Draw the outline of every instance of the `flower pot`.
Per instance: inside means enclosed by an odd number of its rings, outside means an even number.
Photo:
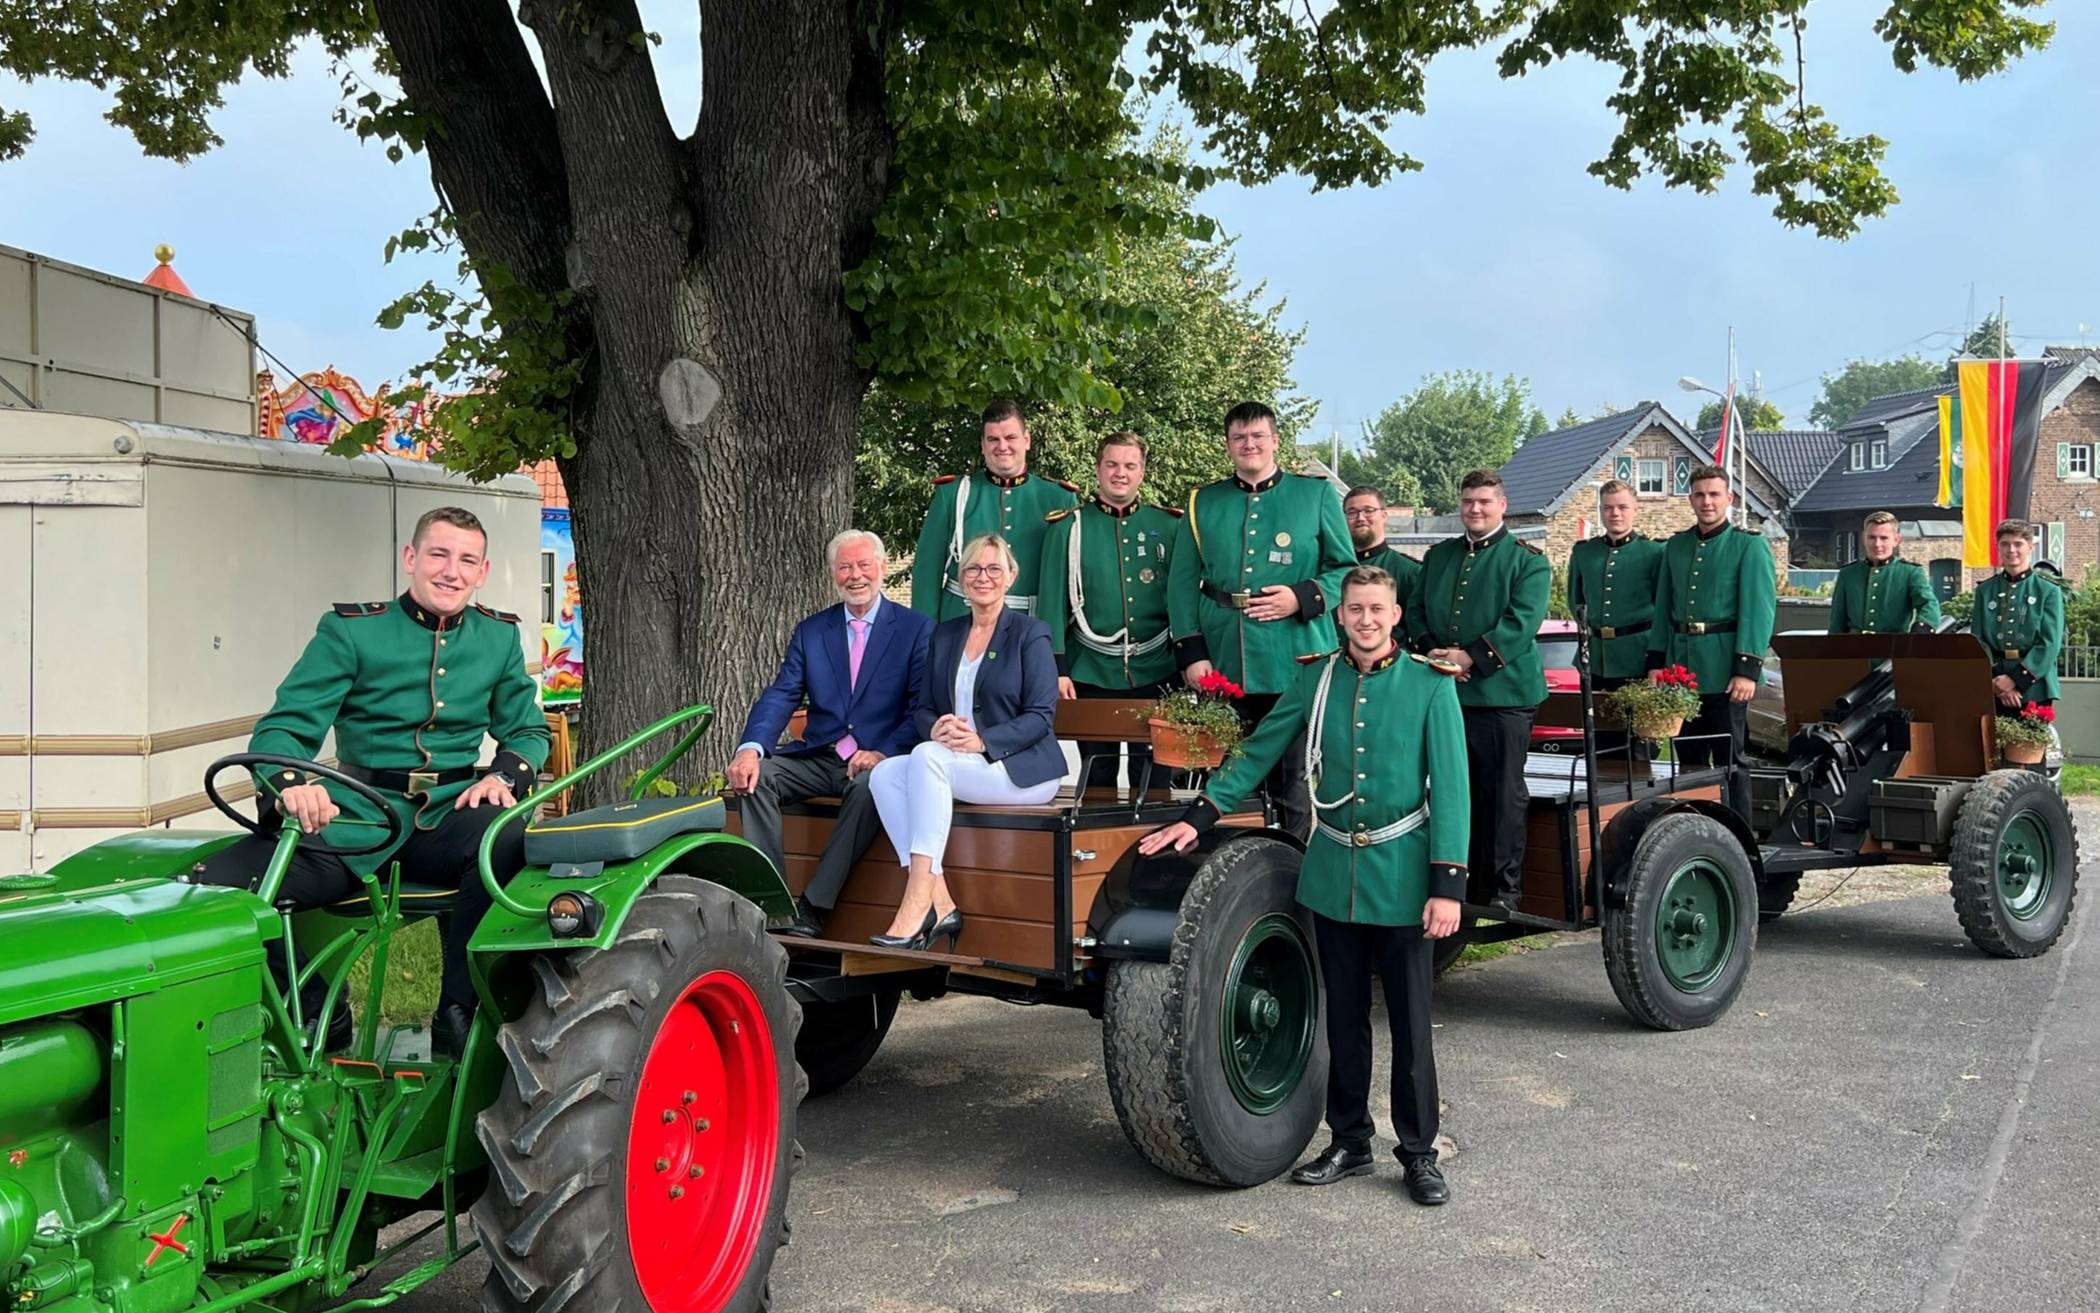
[[[2040,764],[2045,759],[2046,745],[2023,743],[2007,743],[2000,747],[2001,756],[2007,764],[2022,765]]]
[[[1644,738],[1653,740],[1672,739],[1681,732],[1684,721],[1682,716],[1650,716],[1634,719],[1630,725],[1632,731]]]
[[[1224,749],[1211,734],[1187,729],[1164,720],[1155,718],[1148,721],[1155,763],[1177,769],[1212,769],[1223,763]]]

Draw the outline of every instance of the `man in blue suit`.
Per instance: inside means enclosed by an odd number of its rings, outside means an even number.
[[[816,938],[851,869],[877,833],[878,817],[867,784],[873,766],[887,757],[907,753],[917,741],[912,713],[924,676],[932,619],[881,597],[886,554],[879,536],[851,529],[833,537],[826,550],[839,602],[797,625],[777,676],[753,705],[725,776],[739,798],[742,832],[785,875],[780,806],[819,795],[841,798],[835,829],[809,884],[796,901],[796,920],[786,933]],[[806,700],[808,713],[802,740],[776,747],[790,717]]]

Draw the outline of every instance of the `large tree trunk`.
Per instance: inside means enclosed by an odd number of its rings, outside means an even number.
[[[823,546],[852,516],[852,455],[859,403],[869,380],[854,360],[856,326],[841,297],[841,273],[864,255],[889,156],[878,54],[837,0],[702,0],[704,108],[694,138],[680,142],[668,126],[648,57],[627,40],[642,24],[626,0],[584,6],[531,0],[519,12],[541,46],[567,197],[560,278],[575,293],[589,365],[572,420],[577,454],[560,462],[573,509],[580,586],[588,619],[586,749],[600,748],[680,706],[703,701],[715,707],[718,726],[675,777],[690,784],[724,761],[752,699],[772,675],[793,624],[829,596]],[[441,101],[460,54],[439,48],[420,66],[402,46],[388,13],[409,0],[381,0],[380,10],[413,100]],[[434,175],[456,199],[446,173],[515,172],[514,162],[441,133],[431,137]],[[481,240],[517,225],[461,223],[471,255],[545,269],[545,246]]]

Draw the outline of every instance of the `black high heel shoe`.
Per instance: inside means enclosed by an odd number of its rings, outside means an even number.
[[[913,946],[930,952],[935,941],[947,939],[947,951],[953,953],[964,923],[963,914],[958,906],[925,931],[921,942]]]
[[[869,942],[874,945],[889,948],[923,949],[936,929],[937,918],[933,909],[929,906],[924,920],[918,932],[907,935],[894,935],[878,934],[869,937]]]

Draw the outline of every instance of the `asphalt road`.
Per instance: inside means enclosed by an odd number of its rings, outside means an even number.
[[[2093,889],[2053,953],[2025,963],[1987,959],[1967,944],[1944,895],[1802,913],[1763,930],[1748,987],[1722,1023],[1687,1035],[1647,1032],[1624,1018],[1606,982],[1594,933],[1464,970],[1442,982],[1436,1008],[1453,1203],[1437,1211],[1410,1204],[1387,1157],[1377,1175],[1315,1190],[1280,1182],[1238,1193],[1193,1186],[1155,1173],[1122,1139],[1104,1084],[1098,1025],[1080,1013],[959,998],[906,1006],[885,1048],[856,1082],[804,1108],[801,1135],[810,1155],[792,1196],[793,1240],[776,1267],[776,1307],[793,1313],[1084,1310],[1817,1310],[2100,1309],[2100,937]],[[483,1270],[477,1258],[401,1304],[410,1313],[471,1306]]]

